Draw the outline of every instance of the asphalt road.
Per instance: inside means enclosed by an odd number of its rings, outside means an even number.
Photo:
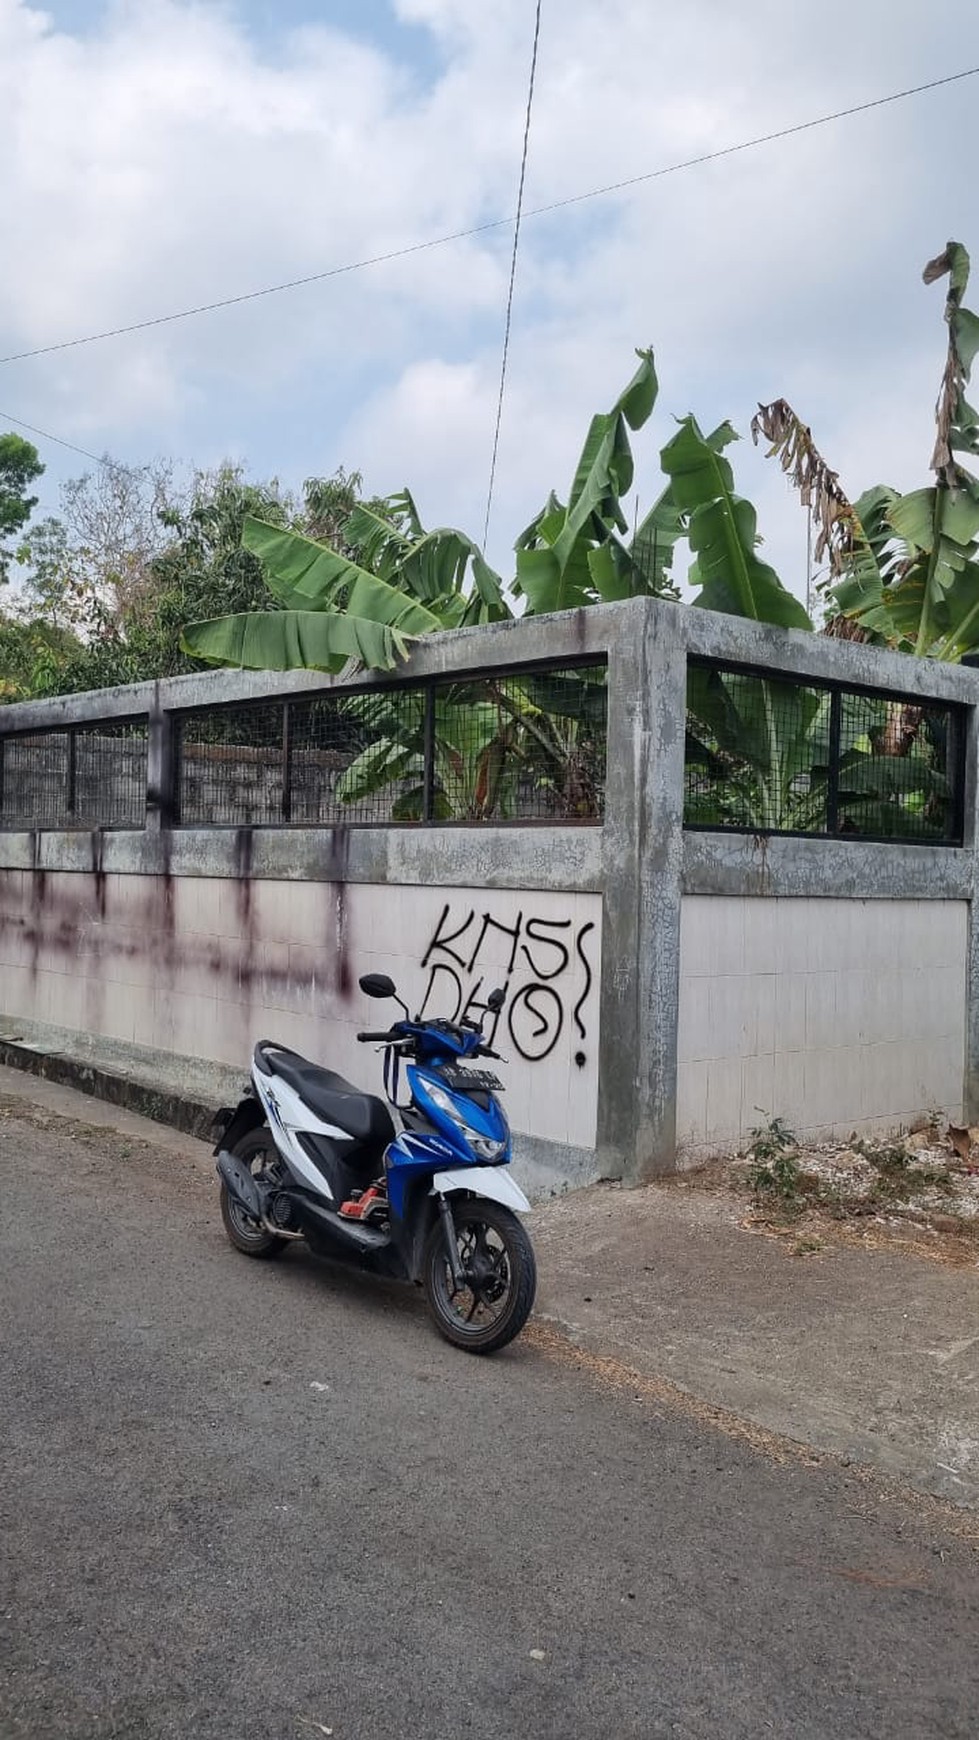
[[[32,1121],[10,1102],[0,1106],[0,1735],[102,1740],[102,1736],[358,1740],[409,1737],[741,1737],[974,1736],[979,1728],[979,1557],[936,1504],[899,1499],[845,1469],[772,1459],[635,1395],[531,1337],[492,1361],[475,1361],[438,1341],[417,1295],[318,1262],[294,1247],[279,1264],[254,1264],[226,1245],[211,1182],[167,1152],[48,1118]]]

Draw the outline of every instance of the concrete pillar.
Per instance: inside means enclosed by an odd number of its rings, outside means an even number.
[[[969,909],[968,954],[966,966],[966,1038],[963,1092],[964,1115],[967,1124],[979,1123],[979,825],[979,708],[973,707],[969,712],[965,748],[965,793],[963,831],[963,843],[972,853],[972,883]]]
[[[672,606],[651,601],[634,606],[634,616],[609,649],[608,769],[604,852],[605,890],[598,1135],[600,1164],[607,1173],[633,1183],[674,1170],[676,1157],[676,1090],[685,697],[685,643],[682,614]]]
[[[173,826],[173,790],[174,770],[173,743],[173,717],[165,709],[159,683],[156,683],[148,699],[147,774],[146,832],[160,834]]]

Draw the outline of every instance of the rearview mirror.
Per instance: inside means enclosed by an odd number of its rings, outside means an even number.
[[[505,999],[505,991],[501,988],[496,988],[488,995],[486,1007],[493,1013],[498,1013],[503,1006]]]
[[[394,982],[388,975],[380,974],[366,974],[359,979],[360,988],[368,997],[379,999],[393,998],[397,995]]]

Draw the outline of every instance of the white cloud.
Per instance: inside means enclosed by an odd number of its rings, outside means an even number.
[[[528,0],[397,0],[399,18],[434,33],[442,70],[425,86],[399,62],[397,34],[364,44],[323,23],[267,40],[248,33],[246,0],[237,11],[207,0],[140,0],[106,7],[95,29],[72,36],[24,0],[0,0],[0,153],[5,166],[5,266],[0,278],[0,354],[20,350],[356,260],[497,217],[514,204],[532,21]],[[953,233],[970,242],[972,86],[963,84],[537,220],[524,226],[492,548],[497,558],[552,485],[565,487],[591,412],[609,402],[630,373],[634,345],[654,342],[663,386],[655,424],[640,440],[642,499],[657,490],[655,455],[676,412],[747,425],[757,397],[789,396],[854,491],[882,476],[909,483],[923,476],[942,347],[940,290],[920,287],[920,265]],[[427,516],[482,531],[510,242],[505,229],[231,310],[2,369],[0,405],[84,445],[134,458],[170,447],[181,459],[211,461],[226,450],[247,451],[258,468],[297,477],[341,462],[361,466],[376,489],[413,483]],[[667,18],[645,0],[605,0],[600,18],[587,0],[545,5],[527,191],[530,208],[953,70],[973,59],[960,0],[863,0],[861,7],[825,0],[819,21],[773,0],[692,0]],[[739,477],[758,499],[770,556],[790,580],[800,573],[801,521],[780,476],[744,443],[734,454]]]

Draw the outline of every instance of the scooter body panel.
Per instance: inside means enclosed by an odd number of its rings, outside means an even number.
[[[335,1145],[341,1160],[344,1146],[352,1150],[355,1144],[348,1132],[317,1117],[305,1103],[294,1088],[277,1076],[267,1075],[253,1063],[252,1077],[277,1147],[297,1181],[332,1203],[335,1199],[331,1183],[322,1168],[318,1166],[299,1140],[301,1134],[326,1138]]]
[[[495,1201],[519,1214],[530,1213],[531,1206],[524,1193],[508,1173],[502,1169],[486,1167],[472,1167],[435,1173],[432,1178],[432,1193],[448,1196],[461,1193],[474,1195]]]

